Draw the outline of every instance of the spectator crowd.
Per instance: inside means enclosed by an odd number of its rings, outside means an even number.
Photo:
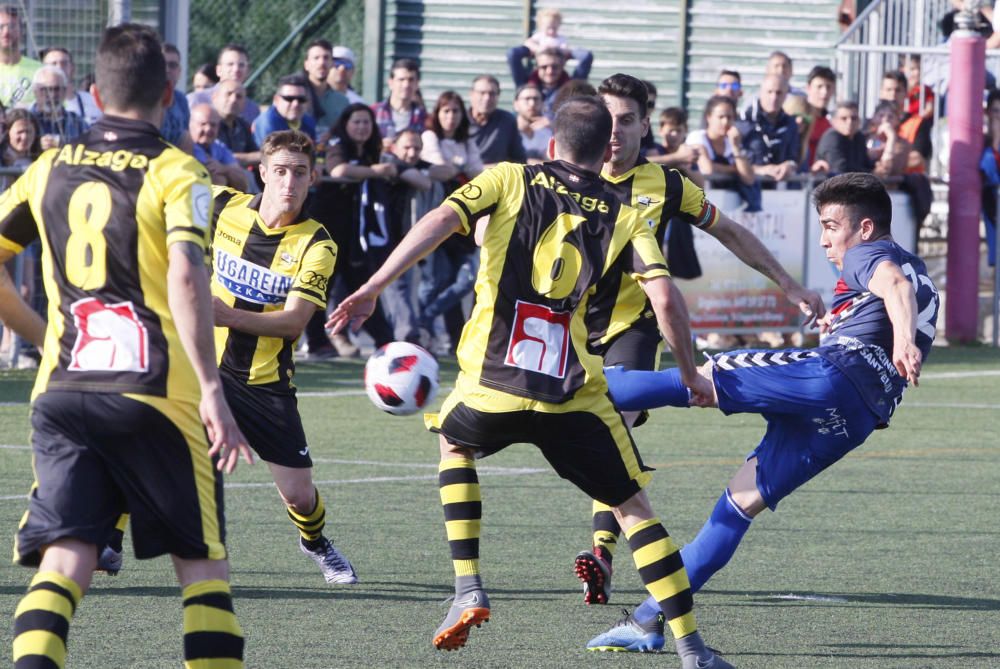
[[[538,10],[535,33],[506,54],[515,88],[512,111],[499,108],[500,83],[495,73],[485,72],[429,101],[421,95],[419,63],[404,57],[393,62],[389,74],[385,100],[364,100],[352,86],[356,59],[353,50],[318,38],[306,46],[300,70],[281,77],[269,101],[251,101],[244,86],[251,69],[248,51],[242,44],[224,44],[214,62],[195,69],[189,93],[182,90],[182,56],[172,44],[164,45],[168,78],[175,91],[161,128],[162,136],[203,162],[215,183],[255,193],[261,142],[272,132],[291,128],[303,131],[316,142],[318,165],[324,173],[310,196],[309,212],[328,229],[341,250],[330,300],[336,301],[362,284],[421,214],[488,167],[506,161],[535,163],[546,159],[554,109],[568,96],[596,93],[587,81],[595,57],[591,51],[569,43],[560,33],[562,15],[554,9]],[[922,82],[920,57],[908,56],[882,78],[877,106],[869,119],[860,118],[858,102],[837,94],[837,76],[831,68],[817,65],[800,81],[788,54],[773,52],[757,90],[744,89],[740,71],[724,68],[698,118],[675,106],[656,112],[655,87],[649,83],[651,126],[643,145],[644,159],[678,169],[696,184],[737,190],[748,212],[761,211],[763,189],[799,187],[804,174],[816,177],[868,170],[914,195],[919,221],[929,208],[928,162],[930,158],[935,91]],[[25,167],[44,150],[75,140],[102,113],[75,70],[72,52],[56,44],[41,51],[41,62],[22,55],[23,17],[17,5],[0,6],[0,158],[4,167]],[[457,345],[479,260],[473,239],[456,236],[383,295],[378,311],[364,326],[377,346],[393,340],[419,341],[444,353]],[[1000,92],[989,94],[987,139],[981,166],[991,194],[1000,182]],[[358,347],[343,335],[329,339],[323,328],[324,314],[316,314],[303,343],[311,358],[358,355]],[[990,217],[988,238],[993,245],[996,236]]]

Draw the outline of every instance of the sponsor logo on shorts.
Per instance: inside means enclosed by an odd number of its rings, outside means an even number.
[[[821,435],[832,435],[845,438],[850,437],[847,428],[847,420],[839,414],[838,408],[826,408],[827,418],[814,418],[813,421],[817,426],[817,433]]]

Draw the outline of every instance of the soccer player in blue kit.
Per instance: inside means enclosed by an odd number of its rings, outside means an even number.
[[[730,481],[698,535],[680,551],[694,593],[728,563],[754,518],[766,508],[774,510],[779,501],[864,442],[874,429],[885,428],[908,383],[916,384],[935,335],[940,296],[921,259],[900,247],[890,236],[891,200],[880,180],[871,174],[849,173],[829,179],[816,188],[813,195],[822,228],[821,243],[829,260],[841,270],[830,313],[820,322],[821,340],[818,349],[746,350],[718,354],[700,369],[714,383],[714,403],[696,402],[702,406],[716,406],[725,413],[759,413],[768,421],[765,435]],[[688,394],[675,369],[656,372],[606,369],[610,392],[618,410],[639,410],[662,406],[689,406]],[[590,650],[637,651],[659,650],[664,644],[662,617],[656,601],[650,598],[610,629],[587,643]]]

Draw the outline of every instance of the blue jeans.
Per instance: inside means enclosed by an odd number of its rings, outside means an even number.
[[[480,258],[478,248],[470,253],[454,253],[444,248],[439,248],[428,258],[422,272],[418,292],[418,301],[421,307],[420,324],[429,330],[438,316],[445,316],[449,336],[453,346],[457,345],[465,318],[461,311],[461,301],[473,289],[478,271]]]

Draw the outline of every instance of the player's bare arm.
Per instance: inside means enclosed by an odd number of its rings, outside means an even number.
[[[882,299],[893,328],[893,348],[891,356],[896,369],[913,385],[917,386],[922,362],[922,355],[915,342],[918,310],[914,287],[895,263],[887,260],[878,264],[867,287],[872,293]]]
[[[227,305],[219,297],[212,297],[214,324],[257,336],[284,338],[291,340],[300,336],[309,320],[317,308],[316,304],[292,294],[287,298],[283,310],[260,313],[237,309]]]
[[[659,329],[670,347],[677,362],[682,381],[692,392],[694,398],[698,398],[703,402],[712,397],[713,390],[709,381],[699,374],[694,358],[691,342],[690,319],[684,298],[677,287],[667,278],[662,276],[640,281],[641,286],[649,299],[657,319]],[[699,402],[699,406],[705,405]]]
[[[753,268],[776,283],[785,293],[790,302],[797,305],[806,318],[805,325],[815,327],[819,319],[825,315],[826,309],[819,294],[804,287],[789,275],[773,255],[754,234],[722,213],[716,224],[706,230],[749,267]]]
[[[178,242],[171,245],[168,252],[169,266],[167,277],[169,306],[185,351],[190,359],[202,391],[200,410],[211,443],[210,456],[218,455],[218,469],[229,473],[235,469],[239,455],[252,465],[253,457],[245,438],[239,429],[224,398],[221,382],[215,360],[211,298],[203,248],[191,242]]]
[[[23,338],[30,342],[41,351],[43,346],[46,327],[46,323],[29,305],[25,303],[3,264],[14,255],[10,250],[0,248],[0,322]]]
[[[355,333],[373,311],[377,298],[384,288],[421,259],[427,256],[452,234],[460,230],[462,226],[461,218],[449,206],[441,205],[424,216],[410,231],[382,265],[364,285],[340,303],[327,320],[326,327],[334,333],[340,332],[349,323]]]

